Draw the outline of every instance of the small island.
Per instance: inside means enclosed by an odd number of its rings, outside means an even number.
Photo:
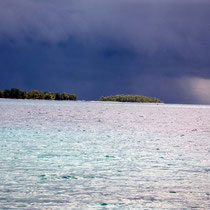
[[[69,94],[64,92],[64,93],[53,92],[49,92],[47,91],[43,92],[39,90],[33,90],[26,92],[28,91],[22,91],[16,88],[9,89],[1,90],[0,91],[0,98],[4,98],[19,99],[36,99],[53,100],[76,100],[76,95],[74,94]]]
[[[147,103],[163,103],[159,98],[155,98],[147,96],[137,95],[122,95],[105,96],[100,97],[99,101],[106,101],[123,102],[130,102]]]

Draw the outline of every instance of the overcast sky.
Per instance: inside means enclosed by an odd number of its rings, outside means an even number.
[[[210,0],[204,0],[15,0],[0,0],[0,89],[16,87],[25,90],[35,89],[75,93],[79,99],[96,99],[103,95],[124,94],[137,94],[158,97],[168,103],[195,103],[210,104]]]

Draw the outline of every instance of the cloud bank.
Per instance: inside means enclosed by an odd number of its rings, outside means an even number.
[[[210,77],[210,2],[206,0],[141,0],[120,0],[116,1],[106,0],[83,0],[79,1],[73,0],[20,0],[16,1],[9,0],[0,2],[0,51],[2,55],[0,66],[3,72],[2,86],[10,86],[14,84],[27,88],[39,87],[48,89],[56,86],[61,89],[74,89],[83,98],[94,98],[103,94],[107,94],[123,92],[148,94],[162,98],[169,102],[195,102],[210,103],[199,96],[204,93],[195,89],[192,84],[205,83]],[[4,79],[16,75],[13,82]],[[49,81],[39,78],[43,75],[48,75]],[[206,84],[201,91],[208,91]],[[8,57],[13,60],[13,64],[9,64]]]

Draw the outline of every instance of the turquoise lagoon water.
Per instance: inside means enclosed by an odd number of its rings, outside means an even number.
[[[0,209],[132,209],[210,209],[210,106],[123,103],[103,102],[77,102],[18,100],[2,100],[0,102]]]

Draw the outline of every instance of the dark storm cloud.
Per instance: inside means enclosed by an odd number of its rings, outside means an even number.
[[[20,0],[16,1],[9,0],[0,2],[0,51],[1,55],[0,66],[5,79],[1,81],[1,86],[11,86],[15,84],[25,88],[34,88],[32,87],[51,89],[55,88],[63,90],[70,89],[76,92],[83,98],[94,98],[103,94],[128,93],[143,93],[161,97],[171,102],[191,102],[189,98],[197,102],[196,95],[194,97],[187,87],[191,87],[190,77],[195,82],[194,78],[210,78],[210,2],[206,0],[145,0],[141,1],[133,0],[100,0],[84,0],[80,1],[72,0]]]

